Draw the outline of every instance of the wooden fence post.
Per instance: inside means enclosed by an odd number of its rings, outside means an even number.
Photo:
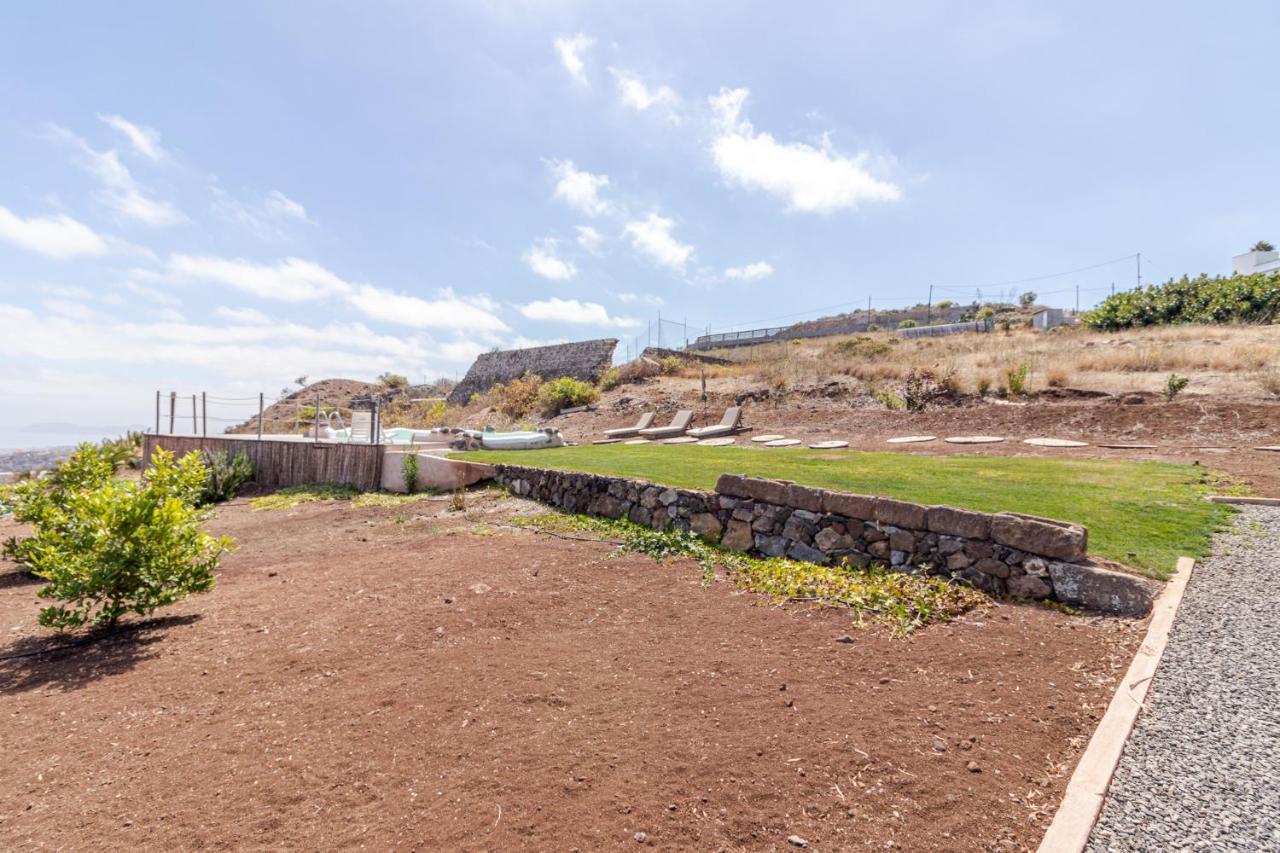
[[[262,441],[263,431],[264,403],[264,393],[260,391],[259,398],[258,421],[257,437],[258,441]]]

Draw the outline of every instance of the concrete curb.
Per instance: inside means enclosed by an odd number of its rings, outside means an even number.
[[[1280,506],[1280,498],[1258,497],[1243,497],[1216,495],[1212,495],[1207,498],[1210,502],[1226,504],[1245,505]]]
[[[1038,849],[1038,853],[1079,853],[1084,850],[1101,809],[1109,785],[1167,643],[1170,631],[1195,563],[1190,557],[1178,559],[1176,573],[1154,604],[1147,634],[1074,771],[1066,789],[1063,800]]]

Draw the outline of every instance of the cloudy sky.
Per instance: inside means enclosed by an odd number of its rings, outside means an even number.
[[[379,2],[30,3],[8,11],[0,31],[0,392],[6,421],[145,422],[156,388],[234,395],[273,392],[295,376],[453,375],[484,349],[589,337],[643,338],[658,313],[702,330],[765,325],[866,305],[956,298],[1033,288],[1064,307],[1134,283],[1137,251],[1148,279],[1229,270],[1230,257],[1260,238],[1280,239],[1274,53],[1280,10],[1274,3],[997,3]]]

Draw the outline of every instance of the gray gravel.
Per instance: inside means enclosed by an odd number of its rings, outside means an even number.
[[[1116,851],[1280,851],[1280,507],[1243,507],[1230,530],[1215,538],[1214,556],[1196,566],[1143,711],[1128,742],[1088,849],[1096,853]]]

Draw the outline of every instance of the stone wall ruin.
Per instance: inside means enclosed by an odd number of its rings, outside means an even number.
[[[484,393],[496,383],[505,383],[529,373],[536,374],[546,381],[567,376],[594,383],[604,371],[611,366],[617,339],[600,339],[537,347],[484,353],[479,356],[462,379],[449,395],[448,402],[454,404],[466,404],[473,394]]]

